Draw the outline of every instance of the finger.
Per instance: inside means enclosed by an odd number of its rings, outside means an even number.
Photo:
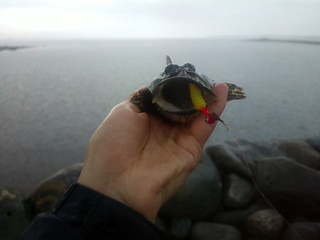
[[[116,121],[120,124],[121,123],[124,125],[128,125],[128,123],[132,124],[134,122],[138,121],[142,118],[145,113],[141,113],[139,108],[134,104],[127,99],[113,107],[109,113],[100,125],[99,128],[104,127],[105,127],[109,124],[108,121]]]
[[[204,145],[207,140],[214,129],[217,123],[217,121],[212,124],[209,124],[205,122],[205,118],[203,114],[199,114],[201,115],[193,122],[191,130],[193,135],[200,144],[202,146]],[[208,109],[209,112],[214,112],[219,116],[221,115],[225,107],[227,101],[228,87],[225,83],[216,83],[214,87],[214,91],[218,99],[218,100],[209,106]]]
[[[142,86],[135,91],[130,95],[128,99],[118,104],[110,111],[108,115],[100,125],[99,128],[103,127],[104,126],[106,121],[112,117],[121,117],[117,120],[121,122],[123,121],[127,122],[130,119],[131,122],[137,122],[132,120],[134,119],[140,122],[145,123],[145,122],[148,118],[147,114],[146,113],[141,111],[139,104],[142,105],[147,101],[144,98],[140,99],[136,99],[138,104],[137,105],[136,103],[132,101],[133,97],[137,95],[137,93],[139,93],[150,92],[146,86]]]
[[[120,103],[113,108],[95,132],[96,138],[101,139],[118,136],[118,138],[123,140],[128,139],[128,136],[134,136],[135,140],[131,145],[132,148],[136,144],[141,147],[143,147],[141,142],[144,142],[146,134],[148,123],[148,115],[145,113],[140,113],[139,109],[132,103],[128,100]],[[135,149],[139,149],[138,147]],[[112,134],[109,133],[112,132]]]
[[[228,90],[228,86],[224,83],[217,83],[216,85],[215,83],[214,89],[213,89],[218,98],[218,101],[208,107],[208,111],[210,112],[214,112],[219,116],[221,115],[225,107],[227,100]]]

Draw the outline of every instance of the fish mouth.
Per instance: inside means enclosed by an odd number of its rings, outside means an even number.
[[[175,76],[169,77],[159,78],[155,80],[150,84],[148,88],[152,93],[157,92],[157,90],[160,86],[170,84],[180,85],[178,84],[184,85],[190,83],[194,84],[195,85],[202,90],[204,90],[210,94],[214,96],[216,95],[213,91],[213,84],[211,84],[204,80],[200,77],[195,75],[196,76],[189,76],[183,75],[185,76]]]
[[[190,90],[190,83],[195,85],[200,89],[205,100],[208,105],[209,105],[216,100],[216,96],[213,91],[206,86],[203,86],[201,82],[196,82],[193,78],[177,76],[161,79],[157,84],[152,86],[153,87],[151,91],[153,95],[153,99],[152,103],[156,104],[161,112],[162,111],[179,114],[191,114],[199,111],[195,107],[191,99]]]

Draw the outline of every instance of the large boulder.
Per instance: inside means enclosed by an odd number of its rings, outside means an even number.
[[[291,141],[285,140],[287,141],[280,141],[278,144],[279,149],[284,153],[284,155],[295,160],[300,163],[320,171],[320,152],[319,152],[311,145],[306,141],[304,140],[297,140]]]
[[[66,192],[70,185],[76,182],[80,174],[83,165],[82,163],[78,163],[62,169],[53,175],[46,179],[41,182],[38,186],[24,201],[25,208],[28,214],[30,219],[34,218],[38,213],[51,211],[55,206],[64,193]]]
[[[27,225],[30,223],[25,213],[23,206],[23,195],[6,187],[0,187],[0,240],[7,240],[18,239]]]
[[[289,158],[280,156],[281,157],[267,158],[256,162],[256,165],[253,170],[256,181],[258,185],[266,195],[267,197],[271,199],[283,210],[290,213],[294,210],[295,214],[301,214],[304,216],[315,216],[320,214],[320,191],[319,187],[320,179],[320,172],[297,162]]]
[[[319,136],[311,137],[306,139],[306,142],[312,146],[316,151],[320,152],[320,134]]]
[[[227,142],[211,146],[206,149],[207,152],[214,162],[219,170],[225,173],[234,173],[240,176],[250,178],[250,175],[248,171],[248,166],[252,168],[256,159],[259,159],[267,157],[273,157],[277,156],[282,155],[281,151],[277,147],[275,143],[257,142],[252,142],[245,140],[239,140],[238,142],[241,147],[239,147],[236,143],[228,141]]]
[[[190,218],[193,220],[202,220],[207,218],[212,215],[217,209],[220,203],[222,187],[220,176],[214,164],[208,155],[204,153],[199,163],[193,172],[187,178],[180,189],[176,193],[160,210],[160,216],[168,218]]]
[[[320,222],[312,222],[300,221],[302,222],[297,222],[293,223],[289,226],[288,226],[283,235],[281,239],[282,240],[299,240],[303,239],[308,240],[319,240],[320,238]]]

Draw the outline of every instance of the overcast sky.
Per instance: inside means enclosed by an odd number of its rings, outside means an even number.
[[[320,36],[320,0],[181,0],[0,0],[0,39],[59,39],[126,38],[192,38],[205,37],[260,36],[270,37],[275,36]]]

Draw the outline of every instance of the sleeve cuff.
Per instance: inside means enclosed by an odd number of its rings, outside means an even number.
[[[66,221],[85,235],[89,236],[93,239],[94,236],[101,237],[108,239],[170,239],[165,233],[144,217],[125,205],[115,200],[82,185],[78,184],[73,184],[66,193],[53,211],[56,216]]]

